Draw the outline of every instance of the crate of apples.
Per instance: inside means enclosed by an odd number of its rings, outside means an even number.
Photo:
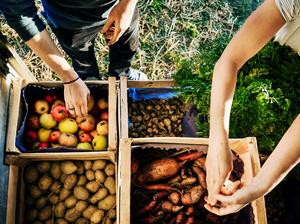
[[[43,97],[34,101],[32,104],[31,112],[27,116],[23,138],[23,142],[29,150],[27,151],[39,150],[43,150],[51,148],[62,149],[96,150],[105,150],[108,145],[108,100],[104,97],[100,97],[96,101],[92,94],[88,102],[88,115],[84,117],[72,117],[65,105],[64,101],[55,94],[48,93]]]

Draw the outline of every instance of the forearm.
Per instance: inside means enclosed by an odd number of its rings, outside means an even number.
[[[121,4],[126,7],[130,7],[129,6],[131,7],[136,5],[138,1],[139,0],[120,0],[119,4]]]
[[[41,59],[57,74],[63,82],[67,82],[71,80],[73,80],[79,76],[76,73],[73,69],[64,58],[58,49],[49,35],[46,29],[40,33],[36,35],[25,43],[36,53],[37,54],[38,54]]]
[[[280,141],[261,169],[257,176],[253,179],[252,184],[260,187],[261,191],[260,192],[260,196],[266,194],[272,190],[287,174],[290,170],[300,162],[300,116],[299,114],[290,127]]]

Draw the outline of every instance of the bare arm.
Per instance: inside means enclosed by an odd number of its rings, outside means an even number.
[[[290,127],[282,138],[273,152],[267,160],[260,171],[256,177],[254,177],[250,184],[239,190],[231,196],[225,196],[220,194],[216,195],[216,199],[221,203],[221,207],[214,207],[207,204],[205,207],[210,211],[218,215],[224,215],[238,211],[253,200],[254,200],[266,194],[272,190],[287,174],[290,170],[300,162],[300,116],[299,114]]]
[[[67,82],[75,79],[79,76],[74,70],[68,63],[64,58],[59,51],[51,38],[48,33],[46,29],[41,32],[37,34],[25,43],[34,51],[34,52],[38,54],[43,61],[50,66],[52,70],[58,74],[60,78],[63,82]],[[75,108],[76,116],[83,116],[87,114],[87,99],[90,93],[84,82],[80,78],[77,81],[70,84],[64,85],[64,95],[66,103],[67,108]]]
[[[232,159],[228,144],[228,139],[230,112],[234,93],[238,70],[242,67],[244,63],[257,53],[274,35],[285,22],[282,16],[276,6],[274,0],[266,0],[246,21],[242,27],[232,39],[226,48],[215,66],[213,77],[212,86],[210,114],[210,131],[209,148],[206,165],[207,167],[208,203],[214,205],[216,202],[215,195],[219,193],[222,185],[232,169]]]

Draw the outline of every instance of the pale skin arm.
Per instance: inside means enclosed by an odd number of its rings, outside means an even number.
[[[48,33],[46,29],[41,32],[26,42],[27,45],[57,74],[63,82],[67,82],[75,79],[79,76],[74,70],[67,62],[64,58],[59,51],[51,38]],[[77,81],[70,84],[64,85],[64,96],[67,108],[67,109],[74,108],[76,111],[70,110],[71,115],[82,116],[87,115],[87,100],[89,96],[90,92],[84,82],[80,78]]]
[[[277,8],[275,4],[274,0],[266,0],[246,21],[242,27],[233,38],[228,45],[220,58],[216,64],[214,70],[212,85],[210,113],[210,125],[209,148],[206,162],[207,174],[208,196],[208,204],[215,205],[217,201],[216,195],[220,193],[221,188],[229,174],[232,168],[232,156],[228,144],[228,139],[230,112],[235,88],[238,70],[244,65],[244,63],[257,53],[274,35],[285,23],[284,19]]]
[[[137,2],[137,0],[120,0],[120,2],[112,9],[106,22],[104,26],[101,30],[101,31],[105,36],[107,40],[107,45],[112,45],[118,41],[119,39],[129,27],[132,19]]]
[[[231,196],[225,196],[220,194],[216,195],[216,199],[221,203],[218,207],[206,204],[205,207],[210,211],[218,215],[225,215],[236,212],[252,201],[268,193],[286,176],[288,172],[300,162],[300,116],[299,114],[290,127],[280,141],[275,149],[265,163],[262,168],[257,175],[253,179],[250,184],[239,190]]]

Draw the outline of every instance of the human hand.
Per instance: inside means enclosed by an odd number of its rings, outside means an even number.
[[[79,78],[78,80],[69,84],[65,84],[64,87],[64,96],[66,104],[66,106],[72,116],[77,116],[82,117],[87,115],[88,113],[87,103],[90,95],[90,92],[88,88],[84,82]]]
[[[204,206],[207,210],[217,215],[221,216],[237,212],[244,207],[253,200],[255,200],[258,196],[256,193],[258,192],[257,187],[253,187],[253,185],[249,185],[242,188],[231,195],[217,194],[216,193],[215,198],[218,202],[214,205],[209,204],[206,196],[205,201],[207,202]],[[235,187],[237,182],[234,182],[233,185],[235,185],[234,188]]]
[[[207,154],[206,163],[206,168],[207,176],[206,178],[208,194],[208,203],[213,206],[216,204],[217,200],[215,196],[221,192],[222,187],[229,175],[233,167],[233,161],[232,154],[229,148],[228,140],[226,136],[223,137],[213,138],[210,137],[209,142],[209,149]]]
[[[135,0],[127,0],[125,1],[121,1],[112,9],[106,22],[101,30],[101,33],[104,34],[108,45],[112,45],[118,41],[119,39],[123,34],[129,27],[134,13],[135,7],[137,1]]]

